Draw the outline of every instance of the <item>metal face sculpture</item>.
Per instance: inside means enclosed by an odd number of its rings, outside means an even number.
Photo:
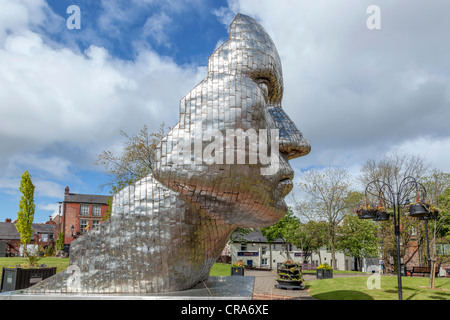
[[[208,76],[180,101],[180,121],[159,144],[154,173],[114,194],[111,218],[85,234],[71,244],[70,265],[69,269],[43,281],[26,291],[31,292],[136,293],[163,292],[185,290],[208,278],[209,270],[221,253],[232,232],[239,227],[259,227],[272,225],[285,215],[287,208],[283,198],[292,190],[293,171],[287,160],[306,155],[310,150],[310,145],[281,108],[283,89],[281,62],[274,44],[264,29],[252,18],[238,13],[230,26],[229,39],[209,57]]]

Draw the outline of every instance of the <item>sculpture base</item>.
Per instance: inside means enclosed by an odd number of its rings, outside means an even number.
[[[59,293],[35,294],[25,293],[21,290],[0,293],[0,300],[251,300],[253,297],[254,281],[254,277],[250,276],[233,277],[227,276],[217,276],[215,277],[210,277],[205,281],[198,284],[193,288],[188,290],[174,292],[154,293],[130,294],[115,294]]]

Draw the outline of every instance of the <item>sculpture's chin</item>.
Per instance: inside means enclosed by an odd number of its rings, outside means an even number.
[[[217,205],[214,210],[207,210],[207,214],[213,219],[220,221],[225,224],[232,225],[239,227],[266,227],[274,224],[284,217],[287,212],[287,206],[283,198],[270,204],[266,203],[264,204],[256,202],[239,202],[231,203],[227,201],[220,200],[216,197],[213,198]]]

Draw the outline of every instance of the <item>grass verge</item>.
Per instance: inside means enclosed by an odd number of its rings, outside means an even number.
[[[367,283],[368,281],[373,283],[369,276],[360,276],[358,277],[347,277],[307,281],[306,286],[311,296],[320,300],[398,300],[398,288],[396,276],[380,276],[380,289],[369,289]],[[402,290],[403,300],[450,300],[450,278],[436,278],[434,290],[429,289],[429,278],[425,277],[402,277]]]

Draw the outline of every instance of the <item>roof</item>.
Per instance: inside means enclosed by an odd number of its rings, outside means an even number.
[[[18,233],[14,223],[0,222],[0,239],[7,240],[19,240],[20,238],[20,234]],[[43,233],[52,234],[54,231],[55,226],[50,224],[43,224],[35,223],[37,224],[32,224],[33,233],[33,237],[36,233]]]
[[[231,240],[233,242],[238,242],[259,243],[268,243],[267,238],[263,236],[259,229],[248,233],[247,235],[235,234],[232,235]],[[285,242],[281,239],[275,239],[275,240],[270,243],[283,243]]]
[[[70,193],[65,195],[64,200],[66,202],[75,203],[79,203],[100,204],[106,204],[108,203],[106,202],[109,197],[110,196],[100,195],[80,194]]]

